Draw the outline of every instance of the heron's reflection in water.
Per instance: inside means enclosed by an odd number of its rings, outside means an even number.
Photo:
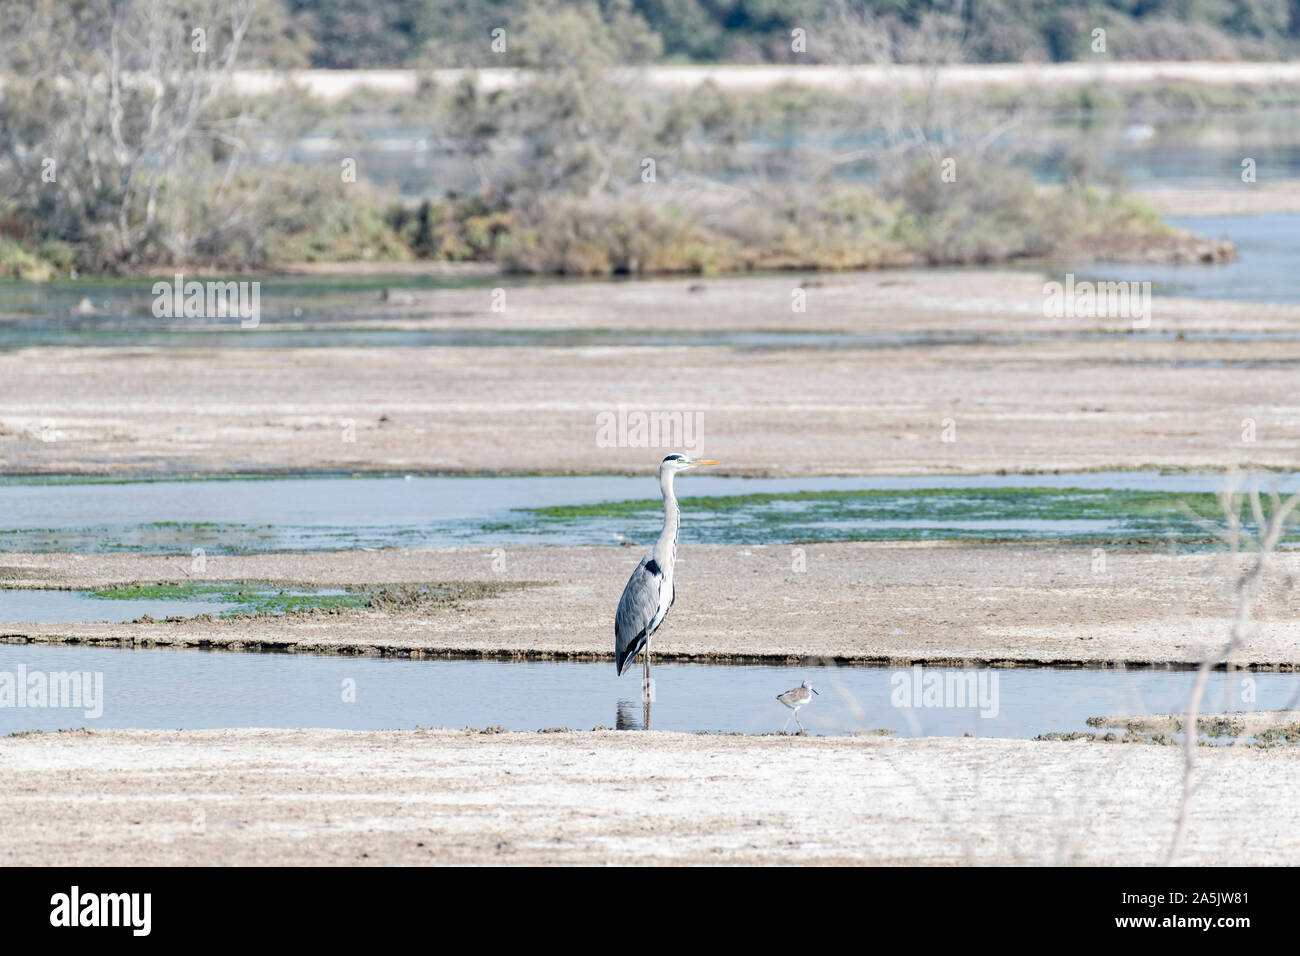
[[[650,702],[627,698],[618,699],[616,719],[616,730],[645,730],[650,729]]]

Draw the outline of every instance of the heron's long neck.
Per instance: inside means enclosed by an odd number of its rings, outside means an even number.
[[[679,525],[679,509],[674,490],[674,472],[666,471],[661,474],[661,490],[664,498],[665,520],[663,529],[654,550],[656,560],[662,565],[666,562],[670,564],[674,561]]]

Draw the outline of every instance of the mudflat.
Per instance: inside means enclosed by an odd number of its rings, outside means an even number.
[[[1089,864],[1150,865],[1164,863],[1174,829],[1182,783],[1182,753],[1169,745],[970,739],[797,738],[611,732],[495,733],[443,730],[388,732],[235,730],[67,732],[0,739],[1,865],[539,864],[664,863]],[[1201,748],[1199,783],[1179,864],[1294,864],[1300,861],[1300,807],[1292,797],[1300,758],[1297,749]]]
[[[505,312],[493,312],[490,288],[461,288],[415,293],[412,303],[367,317],[363,307],[349,325],[407,329],[588,330],[717,333],[832,332],[868,337],[833,349],[799,343],[608,345],[428,348],[24,348],[0,352],[0,472],[113,474],[307,470],[551,473],[646,472],[660,447],[610,447],[600,440],[600,417],[628,410],[697,414],[699,445],[734,475],[882,474],[1294,465],[1290,426],[1300,412],[1294,389],[1300,339],[1231,340],[1239,334],[1300,332],[1300,308],[1153,298],[1149,326],[1122,319],[1045,317],[1044,275],[1027,272],[909,271],[865,274],[532,285],[506,289]],[[1178,339],[1178,334],[1223,332],[1230,340]]]
[[[766,546],[680,546],[677,573],[678,601],[653,644],[658,659],[883,662],[1186,664],[1199,661],[1226,639],[1236,607],[1235,583],[1252,558],[1215,553],[1170,554],[1122,549],[1107,550],[1101,563],[1092,549],[1046,544],[1005,544],[864,542]],[[0,637],[12,641],[258,648],[327,653],[613,659],[612,617],[624,582],[642,554],[641,547],[548,547],[397,549],[362,552],[209,556],[201,579],[381,589],[384,585],[470,582],[488,585],[480,597],[421,605],[149,623],[0,623]],[[0,574],[8,586],[86,588],[188,581],[189,556],[12,554],[0,556]],[[1292,580],[1300,576],[1300,553],[1281,552],[1262,586],[1247,647],[1232,658],[1236,665],[1289,669],[1300,664],[1300,629]]]

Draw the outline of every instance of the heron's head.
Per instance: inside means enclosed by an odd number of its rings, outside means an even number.
[[[661,464],[661,473],[676,473],[686,471],[701,466],[719,465],[719,461],[695,458],[675,453],[665,457]]]
[[[811,682],[806,680],[801,683],[803,688],[810,691],[815,694],[819,695],[819,691],[816,691]]]

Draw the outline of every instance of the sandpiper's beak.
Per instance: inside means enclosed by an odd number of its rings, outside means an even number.
[[[812,689],[813,693],[818,695],[819,697],[821,693],[814,688],[809,688]]]

